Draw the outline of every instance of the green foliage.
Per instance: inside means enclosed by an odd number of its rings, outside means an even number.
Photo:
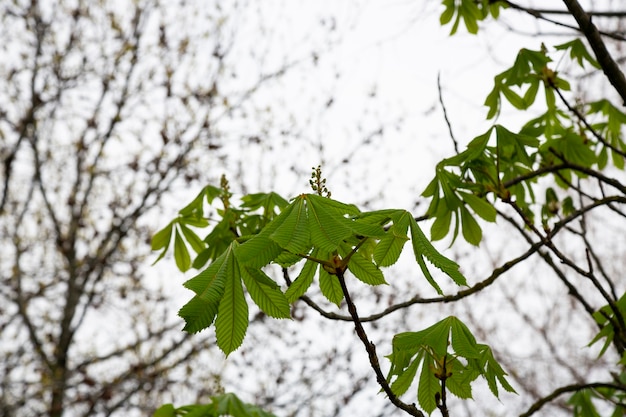
[[[594,319],[600,327],[600,331],[598,333],[589,344],[590,346],[602,339],[606,340],[600,352],[600,356],[604,354],[609,346],[613,343],[616,335],[616,329],[619,331],[624,328],[624,319],[626,312],[626,293],[620,299],[610,305],[606,305],[593,314]],[[626,356],[621,359],[626,363],[624,359]]]
[[[184,330],[194,333],[215,325],[218,346],[227,354],[237,349],[243,341],[248,325],[248,306],[246,291],[254,303],[269,316],[277,318],[290,318],[289,304],[306,293],[317,273],[322,294],[330,301],[339,306],[344,296],[336,274],[348,271],[361,281],[369,285],[387,284],[381,269],[397,262],[405,243],[411,239],[415,257],[427,281],[441,294],[441,289],[426,265],[426,260],[445,273],[459,285],[466,285],[466,280],[458,270],[459,266],[439,253],[425,236],[412,216],[404,210],[385,210],[362,213],[354,206],[314,194],[301,194],[284,207],[284,200],[275,194],[244,196],[240,207],[233,207],[228,190],[216,191],[212,188],[205,188],[211,191],[211,196],[228,196],[222,199],[224,209],[218,211],[223,217],[204,241],[209,246],[198,254],[198,258],[210,250],[209,265],[183,285],[196,294],[179,312],[186,322]],[[263,267],[273,263],[283,267],[290,267],[299,261],[304,261],[300,274],[284,294],[278,284],[264,272]],[[199,215],[207,191],[203,191],[172,223],[192,215],[197,225],[202,221],[208,225],[208,221]],[[174,254],[183,252],[189,242],[185,233],[180,233],[174,241]],[[227,234],[223,234],[225,219],[230,219]],[[180,270],[186,270],[190,262],[181,264],[176,260]],[[252,231],[250,223],[260,226]],[[263,210],[260,218],[255,210]],[[275,211],[276,207],[282,209],[278,215]],[[253,233],[243,235],[243,229]]]
[[[397,334],[393,340],[393,352],[388,357],[391,362],[391,367],[387,378],[391,383],[392,390],[399,396],[407,391],[414,380],[418,370],[421,369],[418,381],[417,399],[421,407],[429,414],[434,411],[442,394],[442,390],[446,388],[453,394],[462,399],[472,398],[471,383],[480,376],[487,380],[490,390],[498,398],[498,383],[508,392],[515,392],[506,378],[506,374],[496,361],[489,347],[478,343],[465,324],[455,317],[449,317],[424,330]]]
[[[513,184],[507,187],[507,183],[532,171],[534,159],[531,153],[533,149],[537,149],[539,143],[538,139],[528,135],[514,133],[502,126],[496,125],[469,143],[467,150],[453,157],[445,159],[437,165],[435,177],[426,188],[422,195],[431,199],[427,214],[435,220],[431,228],[431,238],[436,241],[448,235],[454,217],[453,243],[460,228],[466,241],[477,246],[482,239],[482,230],[472,213],[489,222],[494,222],[496,218],[496,209],[486,196],[491,192],[498,197],[507,199],[515,195],[517,201],[524,202],[528,191],[534,199],[532,188],[528,185],[534,180]],[[495,131],[495,146],[488,146]]]
[[[457,264],[440,253],[426,237],[411,212],[395,209],[361,212],[356,206],[332,200],[319,166],[313,170],[310,182],[314,194],[302,194],[289,201],[273,193],[242,196],[240,205],[234,204],[227,181],[223,178],[220,187],[208,186],[165,227],[154,235],[152,249],[160,252],[157,262],[171,249],[178,269],[185,271],[192,267],[201,271],[183,285],[196,294],[180,311],[187,332],[198,332],[214,324],[219,348],[228,355],[242,344],[248,325],[248,297],[271,318],[290,318],[290,304],[304,296],[317,279],[323,297],[338,306],[349,299],[342,281],[348,273],[369,286],[388,284],[382,268],[396,264],[408,240],[424,277],[437,293],[444,294],[428,264],[435,266],[459,286],[468,285]],[[426,215],[433,221],[430,230],[433,242],[450,235],[452,245],[460,233],[471,245],[479,245],[483,238],[482,221],[494,223],[501,214],[498,204],[511,205],[526,227],[535,231],[535,219],[539,216],[543,232],[541,244],[551,245],[550,227],[566,218],[581,215],[583,199],[592,199],[578,188],[577,182],[593,175],[613,187],[616,182],[593,171],[608,168],[625,169],[626,146],[623,136],[626,114],[606,100],[570,105],[562,94],[571,88],[552,65],[554,52],[582,68],[600,66],[579,38],[548,49],[543,43],[539,50],[520,49],[512,66],[494,77],[494,85],[485,100],[487,121],[498,118],[504,105],[522,111],[535,107],[536,115],[515,132],[497,123],[470,141],[465,150],[436,164],[435,176],[421,195],[431,200]],[[466,325],[455,317],[449,317],[421,331],[399,333],[393,339],[387,383],[395,396],[404,395],[415,383],[417,402],[428,413],[444,407],[446,391],[461,399],[472,399],[472,383],[482,376],[494,396],[499,397],[500,389],[515,392],[489,346],[478,343]],[[469,33],[478,33],[479,23],[490,17],[497,18],[507,2],[487,0],[442,0],[441,25],[451,24],[451,34],[455,34],[462,21]],[[589,345],[604,340],[600,356],[613,344],[621,354],[620,369],[626,366],[625,339],[626,294],[617,300],[602,294],[609,303],[592,315],[600,329]],[[625,372],[614,375],[615,384],[600,384],[575,390],[569,401],[576,416],[598,416],[594,399],[616,404],[613,416],[624,415]],[[231,397],[203,406],[175,409],[171,405],[163,406],[154,416],[203,415],[267,415]],[[266,274],[268,264],[299,273],[293,282],[286,278],[286,289]],[[214,209],[219,219],[214,220],[204,212],[218,198],[222,207]],[[193,230],[212,227],[203,240]],[[359,334],[359,321],[352,315]],[[548,186],[538,180],[548,179]],[[576,202],[570,194],[578,194]]]
[[[171,404],[166,404],[158,408],[153,415],[153,417],[216,417],[220,416],[243,417],[275,417],[274,414],[264,411],[258,407],[241,401],[235,394],[228,393],[211,397],[211,403],[204,405],[189,405],[176,408]]]
[[[555,91],[569,90],[569,84],[547,65],[552,62],[543,46],[539,51],[524,49],[520,51],[513,66],[495,77],[494,87],[487,97],[488,119],[495,117],[500,111],[503,99],[522,111],[534,104],[539,87],[543,86],[547,111],[542,115],[529,121],[516,134],[498,123],[472,140],[465,151],[439,162],[433,179],[421,195],[431,199],[427,215],[434,220],[431,229],[431,238],[438,241],[451,233],[453,244],[460,231],[467,242],[477,246],[482,239],[482,229],[476,217],[488,222],[495,222],[497,212],[495,204],[499,199],[505,202],[514,201],[531,223],[537,214],[532,210],[539,178],[550,176],[556,184],[565,189],[570,187],[575,178],[586,178],[585,169],[595,167],[602,169],[607,165],[609,153],[615,168],[624,169],[624,144],[622,127],[626,122],[626,115],[605,99],[584,106],[587,113],[601,118],[593,125],[594,133],[591,137],[581,129],[580,122],[556,106]],[[541,207],[541,221],[546,226],[548,219],[559,214],[560,207],[564,216],[576,211],[572,199],[567,197],[560,203],[552,189],[546,195],[546,200]],[[570,51],[569,56],[582,64],[586,61],[593,66],[597,65],[580,40],[556,46],[557,50]]]
[[[443,0],[442,3],[445,9],[440,16],[440,22],[442,26],[452,22],[451,35],[456,33],[462,20],[468,32],[475,35],[479,29],[478,22],[484,20],[490,15],[495,18],[499,17],[500,9],[506,7],[506,2],[483,0],[478,1],[472,0]]]
[[[578,391],[571,396],[568,402],[569,404],[574,406],[574,417],[600,417],[600,415],[597,411],[592,401],[592,390],[588,389],[585,389]]]

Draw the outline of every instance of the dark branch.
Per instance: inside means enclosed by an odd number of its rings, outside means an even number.
[[[369,339],[363,327],[355,306],[351,298],[345,282],[343,271],[338,268],[336,276],[339,281],[351,316],[354,323],[357,335],[363,343],[367,352],[371,366],[376,375],[377,381],[392,403],[397,407],[403,410],[410,415],[418,417],[424,417],[423,413],[416,408],[414,404],[407,404],[401,401],[393,392],[382,372],[378,359],[375,346]]]
[[[622,99],[626,107],[626,77],[608,51],[600,33],[597,28],[592,22],[591,16],[587,14],[577,0],[563,0],[568,9],[576,20],[581,30],[585,36],[594,52],[599,63],[608,79]]]

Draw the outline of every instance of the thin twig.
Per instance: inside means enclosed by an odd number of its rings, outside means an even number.
[[[442,95],[442,90],[441,86],[440,77],[441,73],[438,73],[437,80],[438,93],[439,101],[441,105],[444,117],[454,148],[456,154],[459,154],[458,143],[454,135],[452,128],[451,123],[448,117],[447,110],[444,103]]]
[[[626,152],[625,152],[613,145],[599,134],[587,121],[583,114],[579,111],[567,101],[562,93],[559,88],[552,84],[551,87],[554,89],[561,100],[566,106],[584,125],[593,135],[600,142],[605,146],[611,149],[611,150],[625,158],[626,158]]]
[[[619,390],[620,391],[626,391],[626,387],[625,386],[612,383],[608,383],[596,382],[598,383],[575,384],[562,387],[555,390],[550,394],[542,398],[533,404],[531,406],[526,412],[520,415],[520,417],[529,417],[539,410],[545,405],[561,395],[570,392],[574,392],[586,389],[606,388]]]
[[[511,8],[529,14],[537,19],[545,21],[558,26],[573,30],[579,32],[583,32],[582,28],[564,23],[547,17],[543,14],[541,9],[528,8],[507,0],[491,0],[491,3],[496,3],[501,2],[507,5]],[[599,34],[616,40],[622,41],[626,40],[625,37],[617,33],[607,32],[603,31],[599,31]]]

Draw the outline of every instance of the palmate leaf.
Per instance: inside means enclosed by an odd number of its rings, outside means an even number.
[[[185,287],[195,292],[196,296],[180,310],[179,314],[186,320],[185,330],[192,332],[197,332],[211,326],[214,318],[218,346],[227,355],[240,346],[246,331],[248,323],[248,308],[242,287],[240,268],[235,254],[238,244],[234,241],[209,267],[185,283]]]
[[[408,377],[415,377],[417,367],[421,362],[421,369],[418,386],[418,400],[424,411],[431,412],[435,407],[435,393],[439,392],[441,386],[439,378],[444,375],[444,363],[445,371],[446,385],[451,392],[461,398],[471,398],[472,393],[471,384],[479,375],[486,379],[493,394],[498,397],[497,381],[506,391],[515,392],[506,379],[506,374],[495,360],[488,346],[476,343],[475,338],[465,324],[455,317],[450,316],[421,331],[400,333],[394,336],[392,344],[392,355],[387,356],[392,361],[387,379],[399,395],[407,389],[411,382]]]

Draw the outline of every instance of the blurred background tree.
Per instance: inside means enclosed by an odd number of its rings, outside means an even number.
[[[0,44],[0,157],[2,165],[0,196],[0,356],[0,416],[148,415],[159,402],[172,397],[196,400],[220,390],[219,367],[209,366],[214,348],[210,335],[191,339],[180,332],[181,323],[176,317],[175,289],[164,280],[146,276],[150,238],[163,207],[162,197],[207,181],[229,165],[240,166],[250,148],[266,146],[257,132],[270,124],[255,103],[258,92],[297,66],[312,66],[315,46],[288,62],[284,56],[270,60],[266,53],[272,32],[257,18],[257,7],[252,3],[129,1],[39,1],[1,2]],[[265,41],[258,37],[262,30],[269,32]]]

